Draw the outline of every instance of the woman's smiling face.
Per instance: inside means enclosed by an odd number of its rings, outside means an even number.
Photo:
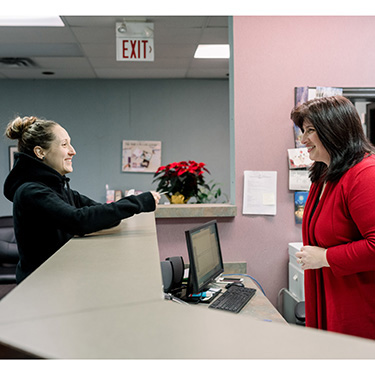
[[[304,130],[302,138],[302,143],[307,147],[310,159],[318,162],[322,162],[329,166],[331,160],[330,156],[328,152],[321,142],[319,138],[315,128],[311,123],[305,120],[303,124],[303,130]]]
[[[73,171],[72,158],[76,153],[75,149],[73,147],[70,142],[71,140],[66,130],[59,125],[53,127],[52,131],[55,137],[51,144],[50,148],[44,151],[44,163],[48,165],[54,169],[62,175],[64,175]]]

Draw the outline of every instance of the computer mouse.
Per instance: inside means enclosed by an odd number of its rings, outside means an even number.
[[[240,287],[244,287],[244,284],[241,282],[235,282],[231,284],[234,286]]]

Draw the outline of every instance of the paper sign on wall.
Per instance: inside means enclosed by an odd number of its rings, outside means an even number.
[[[244,171],[244,186],[243,209],[243,214],[264,215],[276,215],[277,177],[277,171]]]
[[[303,190],[307,191],[310,189],[311,181],[309,177],[309,171],[307,170],[289,170],[289,190]]]

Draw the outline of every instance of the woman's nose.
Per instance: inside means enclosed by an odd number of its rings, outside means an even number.
[[[303,134],[302,132],[301,142],[302,144],[306,144],[307,142],[307,137],[308,139],[306,132],[304,132]]]
[[[75,155],[76,153],[76,152],[73,146],[71,144],[70,147],[69,153]]]

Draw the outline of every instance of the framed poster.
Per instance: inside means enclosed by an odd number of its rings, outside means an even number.
[[[161,166],[161,141],[143,141],[127,140],[123,140],[122,151],[122,172],[138,172],[155,173],[157,169]]]
[[[9,169],[10,171],[13,167],[14,161],[14,154],[19,151],[18,150],[17,146],[9,146]]]

